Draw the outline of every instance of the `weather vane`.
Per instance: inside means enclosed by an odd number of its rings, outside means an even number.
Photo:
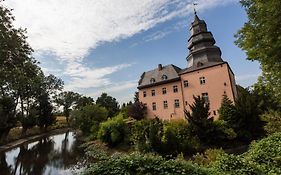
[[[196,7],[196,6],[199,4],[193,1],[192,5],[193,3],[194,14],[196,15],[197,14]]]

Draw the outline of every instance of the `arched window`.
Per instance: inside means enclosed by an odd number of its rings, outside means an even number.
[[[153,79],[152,77],[150,80],[150,83],[154,83],[155,81],[154,77]]]
[[[167,75],[163,75],[162,78],[162,80],[167,80],[168,79]]]

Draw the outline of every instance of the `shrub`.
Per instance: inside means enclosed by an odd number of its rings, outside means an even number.
[[[115,146],[122,142],[126,140],[128,133],[128,127],[123,118],[122,114],[119,114],[118,116],[111,118],[110,118],[106,121],[102,123],[101,124],[98,133],[98,139],[102,140],[101,141],[106,143],[111,146]]]
[[[93,138],[96,138],[99,127],[99,124],[107,119],[107,111],[105,108],[98,105],[93,105],[95,104],[91,105],[87,105],[78,109],[73,111],[71,114],[71,122],[73,126],[79,129],[86,135],[92,134]]]
[[[199,164],[197,165],[202,165],[207,166],[205,165],[210,165],[217,161],[219,157],[225,154],[225,152],[221,149],[208,149],[202,154],[198,153],[192,157],[192,163]]]
[[[166,154],[174,155],[175,156],[181,153],[193,153],[200,148],[200,144],[198,139],[196,137],[192,137],[189,133],[188,126],[187,122],[183,120],[171,120],[173,121],[166,122],[164,123],[162,140],[163,149],[163,153]]]
[[[131,175],[148,175],[157,174],[161,175],[166,174],[173,174],[178,175],[182,174],[205,175],[209,174],[207,170],[191,164],[185,161],[170,159],[171,160],[166,160],[160,156],[153,155],[149,154],[132,153],[128,155],[120,154],[116,154],[112,156],[108,159],[93,164],[86,170],[85,175],[95,174],[104,175],[122,174]]]
[[[267,113],[263,114],[261,117],[263,121],[267,122],[265,126],[264,127],[265,131],[269,134],[271,134],[277,132],[281,132],[281,113],[277,111],[272,111],[272,110]]]

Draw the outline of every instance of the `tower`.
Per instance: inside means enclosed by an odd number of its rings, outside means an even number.
[[[195,17],[193,22],[192,23],[190,28],[191,36],[188,41],[188,43],[189,55],[187,56],[188,68],[194,67],[194,68],[202,66],[208,64],[212,63],[223,62],[222,58],[221,57],[221,52],[220,48],[215,45],[215,40],[211,32],[207,30],[207,26],[204,20],[200,20],[195,11]]]

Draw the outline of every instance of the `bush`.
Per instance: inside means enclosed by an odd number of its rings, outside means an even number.
[[[128,127],[123,118],[122,114],[119,114],[118,116],[111,118],[110,118],[106,121],[102,123],[101,122],[100,128],[98,132],[98,139],[102,140],[101,141],[106,143],[111,146],[115,146],[122,142],[126,140],[128,133]]]
[[[162,140],[163,150],[162,150],[164,154],[172,155],[175,156],[181,153],[193,153],[199,149],[200,148],[200,144],[198,138],[194,137],[192,137],[189,133],[188,127],[188,123],[186,121],[182,120],[172,120],[172,121],[164,123]]]
[[[190,135],[187,122],[182,120],[177,121],[173,120],[168,122],[166,121],[162,121],[157,118],[153,119],[143,120],[135,122],[132,128],[132,141],[138,151],[145,152],[155,152],[159,153],[163,155],[169,155],[176,156],[181,153],[187,154],[188,153],[193,153],[200,148],[200,144],[198,138]]]
[[[207,166],[212,164],[217,161],[219,157],[225,154],[225,152],[221,149],[208,149],[202,154],[198,153],[192,157],[192,163],[196,163],[195,164]]]
[[[132,141],[136,148],[138,150],[142,152],[158,152],[158,153],[162,152],[162,146],[161,139],[163,135],[163,122],[157,118],[152,119],[144,120],[143,120],[135,122],[132,128]]]
[[[271,134],[277,132],[281,132],[281,113],[277,111],[272,111],[272,110],[267,113],[263,114],[261,117],[263,121],[267,122],[265,126],[264,127],[265,131],[269,134]]]
[[[242,155],[237,156],[231,155],[224,155],[220,157],[213,167],[216,172],[222,174],[281,174],[281,146],[280,148],[281,142],[281,133],[276,133],[257,142],[252,143],[248,151]]]
[[[145,119],[144,118],[146,113],[146,109],[145,105],[144,105],[140,102],[136,102],[128,106],[128,116],[129,116],[137,120]]]
[[[96,105],[92,104],[94,105],[89,105],[85,106],[73,111],[71,114],[71,123],[74,127],[79,129],[86,135],[92,134],[93,138],[95,138],[97,137],[97,133],[99,128],[99,124],[107,119],[107,110],[103,107],[98,106],[100,105]]]
[[[87,175],[93,174],[106,175],[124,174],[129,175],[151,175],[155,174],[159,175],[168,174],[173,174],[177,175],[182,174],[205,175],[209,174],[207,170],[191,164],[185,161],[180,160],[176,160],[170,159],[171,160],[166,160],[160,156],[148,154],[132,153],[128,155],[120,154],[116,154],[112,156],[105,160],[93,164],[88,168],[84,174]]]

